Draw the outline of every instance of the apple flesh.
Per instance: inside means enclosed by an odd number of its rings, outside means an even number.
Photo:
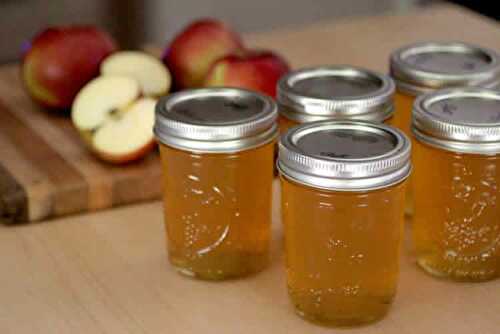
[[[276,86],[279,79],[290,70],[288,63],[281,57],[275,53],[268,51],[247,51],[242,54],[230,54],[218,60],[214,63],[206,76],[204,86],[207,87],[215,87],[220,86],[244,88],[261,92],[274,98],[276,95]]]
[[[223,23],[219,21],[210,19],[203,19],[194,22],[188,26],[179,34],[174,39],[164,52],[163,61],[172,73],[176,89],[193,88],[201,87],[205,77],[212,63],[221,57],[231,53],[236,53],[243,49],[243,44],[239,36]]]
[[[131,77],[119,76],[101,76],[92,81],[82,89],[75,99],[72,110],[72,119],[73,123],[88,146],[99,158],[110,163],[121,164],[130,162],[141,158],[154,148],[155,144],[153,132],[154,118],[156,100],[148,97],[141,97],[141,91],[139,83]]]
[[[99,67],[103,59],[118,49],[116,43],[107,33],[92,26],[68,26],[48,28],[37,35],[30,43],[23,56],[22,77],[26,88],[30,96],[39,104],[45,107],[55,109],[66,109],[70,107],[76,95],[82,87],[99,74]]]
[[[133,78],[139,83],[142,93],[144,96],[158,97],[164,95],[169,91],[171,83],[171,77],[169,71],[161,61],[154,57],[146,53],[138,51],[119,51],[108,57],[102,63],[100,69],[101,75],[108,76],[125,76]]]
[[[138,159],[142,157],[152,150],[155,146],[153,127],[155,119],[155,110],[156,100],[149,98],[141,98],[124,110],[116,119],[107,122],[95,132],[92,144],[98,156],[104,160],[113,163],[118,164],[130,162]]]
[[[136,100],[140,95],[140,88],[138,83],[134,79],[127,77],[99,77],[93,80],[81,90],[75,99],[72,110],[72,119],[77,128],[82,131],[93,131],[101,125],[109,118],[111,113],[115,113],[126,108]]]

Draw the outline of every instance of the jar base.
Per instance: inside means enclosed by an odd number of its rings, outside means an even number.
[[[365,301],[358,300],[355,302],[356,306],[348,305],[344,302],[339,302],[339,306],[327,311],[319,309],[311,309],[305,310],[303,306],[297,303],[294,305],[296,314],[307,321],[319,325],[327,327],[355,327],[367,325],[381,320],[386,316],[392,303],[392,298],[384,298],[375,300],[371,299],[370,301],[364,300]],[[347,309],[351,309],[348,315],[345,311]]]
[[[238,253],[229,255],[227,254],[211,255],[200,259],[192,260],[187,260],[184,258],[169,257],[170,262],[177,272],[181,275],[196,279],[216,281],[241,278],[255,274],[265,269],[268,263],[268,254],[258,255],[254,253]]]
[[[492,280],[498,277],[499,275],[498,271],[490,270],[481,270],[475,269],[465,270],[462,268],[454,268],[453,266],[449,266],[444,263],[436,265],[435,261],[433,261],[425,257],[420,257],[422,258],[417,259],[417,263],[421,269],[422,269],[428,274],[434,277],[460,282],[483,282]]]
[[[299,309],[295,308],[295,313],[299,316],[305,320],[314,324],[326,327],[358,327],[368,325],[382,320],[386,316],[388,312],[388,308],[378,314],[363,317],[359,316],[351,317],[337,317],[321,316],[309,314],[305,313]]]

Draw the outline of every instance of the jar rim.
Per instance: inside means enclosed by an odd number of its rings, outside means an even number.
[[[410,140],[399,130],[386,125],[365,122],[343,121],[321,121],[301,125],[293,128],[281,137],[279,148],[278,168],[281,174],[299,183],[316,188],[340,191],[364,191],[385,188],[400,182],[409,176],[411,169],[410,155],[411,149]],[[351,149],[355,152],[351,156],[341,153]]]
[[[390,57],[390,72],[395,81],[398,90],[414,96],[431,92],[441,88],[467,86],[493,88],[500,84],[500,56],[493,50],[468,43],[458,42],[433,41],[411,44],[395,50]],[[459,70],[456,63],[454,68],[446,68],[446,63],[439,57],[435,57],[434,64],[432,62],[432,55],[449,54],[464,58]],[[429,64],[427,68],[420,64],[417,57],[426,58],[425,62]]]
[[[308,122],[326,119],[333,119],[348,120],[352,119],[382,122],[392,116],[394,110],[393,105],[393,98],[395,91],[395,84],[389,76],[359,67],[347,65],[336,65],[332,66],[319,66],[305,68],[290,72],[279,80],[277,88],[277,100],[280,107],[280,114],[289,119],[301,122]],[[335,81],[344,82],[348,79],[357,85],[346,85],[341,92],[336,96],[329,92],[326,97],[325,94],[312,93],[311,91],[299,86],[314,80],[329,80],[332,85]],[[320,89],[312,83],[314,90]]]
[[[160,99],[156,107],[156,117],[154,130],[157,140],[162,143],[176,148],[199,152],[216,153],[234,152],[253,148],[264,144],[275,139],[278,134],[278,128],[276,122],[278,113],[276,103],[269,97],[253,91],[236,88],[207,88],[203,89],[193,89],[171,94]]]
[[[442,149],[456,152],[482,154],[493,154],[500,153],[500,92],[481,88],[463,88],[439,90],[433,93],[420,96],[416,99],[413,108],[411,130],[417,140]],[[468,113],[469,109],[473,109],[474,113]]]

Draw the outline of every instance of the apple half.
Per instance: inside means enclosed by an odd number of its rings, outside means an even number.
[[[106,58],[101,64],[100,69],[101,75],[106,76],[124,76],[134,78],[139,84],[142,94],[146,96],[157,97],[164,95],[169,91],[171,84],[171,77],[170,73],[164,64],[158,59],[144,52],[136,51],[120,51],[114,53]]]
[[[102,76],[95,79],[85,86],[77,95],[72,108],[72,121],[83,139],[93,152],[101,159],[111,163],[120,164],[131,162],[144,156],[155,147],[153,130],[156,99],[148,97],[141,97],[141,89],[139,83],[134,78],[119,76]]]

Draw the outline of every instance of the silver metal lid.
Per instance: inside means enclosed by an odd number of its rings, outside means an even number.
[[[390,59],[390,72],[396,83],[398,90],[414,95],[431,92],[437,89],[464,86],[470,86],[488,88],[493,88],[500,84],[500,61],[499,56],[495,51],[470,44],[455,42],[426,42],[404,47],[393,52]]]
[[[322,121],[311,123],[303,124],[290,130],[282,136],[279,146],[279,152],[278,167],[282,175],[296,182],[317,188],[339,191],[364,191],[388,187],[405,179],[409,175],[411,168],[410,157],[411,145],[410,141],[400,130],[381,124],[344,121]]]
[[[279,81],[277,89],[277,98],[280,108],[280,113],[285,117],[300,123],[324,120],[359,120],[381,122],[391,117],[393,113],[393,97],[395,90],[394,82],[390,77],[361,68],[341,65],[335,66],[308,68],[292,72],[285,76]]]
[[[431,94],[423,95],[416,99],[413,110],[412,131],[417,139],[433,146],[456,152],[484,154],[495,154],[500,153],[500,92],[496,91],[478,88],[457,88],[453,89],[441,90]]]
[[[156,118],[154,130],[157,139],[162,143],[176,148],[198,152],[217,153],[222,153],[240,151],[262,145],[278,137],[277,118],[277,107],[272,99],[252,91],[233,88],[214,88],[212,89],[195,89],[172,94],[161,99],[156,106]]]

